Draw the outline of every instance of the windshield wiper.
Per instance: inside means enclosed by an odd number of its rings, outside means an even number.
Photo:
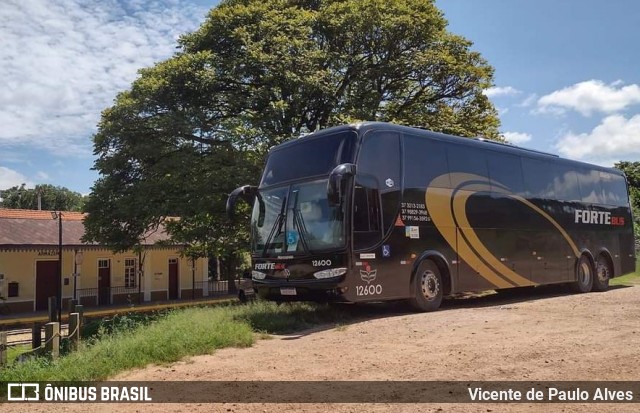
[[[266,255],[267,251],[268,250],[272,240],[274,237],[282,233],[283,224],[286,224],[285,213],[285,210],[287,198],[288,197],[284,196],[281,206],[280,211],[268,236],[264,245],[263,252],[262,256]],[[286,230],[286,225],[285,226],[285,232]],[[286,244],[286,238],[285,241]]]
[[[310,250],[307,243],[306,238],[308,234],[302,215],[298,207],[298,199],[299,191],[295,189],[294,194],[294,201],[292,209],[293,213],[293,218],[294,226],[298,227],[300,235],[299,236],[304,250],[306,254],[310,254]]]

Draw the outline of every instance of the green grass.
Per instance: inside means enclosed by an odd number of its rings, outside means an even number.
[[[640,285],[640,255],[636,260],[636,271],[630,274],[624,275],[621,277],[612,278],[609,282],[610,285]]]
[[[143,367],[150,364],[168,364],[193,355],[208,354],[220,348],[251,346],[255,340],[270,334],[283,334],[325,323],[335,322],[344,317],[343,313],[330,307],[300,303],[278,305],[268,302],[258,301],[247,305],[184,309],[142,318],[126,316],[105,321],[89,327],[89,338],[83,342],[80,349],[53,361],[43,357],[12,365],[0,370],[0,381],[85,381],[106,379],[126,370]]]
[[[621,285],[640,285],[640,257],[637,258],[636,265],[636,272],[632,273],[619,277],[614,278],[610,280],[610,285],[614,286]]]
[[[273,334],[284,334],[309,328],[322,324],[334,323],[349,316],[341,308],[334,308],[328,305],[321,305],[306,303],[286,303],[279,305],[267,301],[257,300],[246,306],[237,306],[234,310],[233,318],[238,321],[248,323],[254,331],[262,333]]]
[[[27,352],[31,349],[30,345],[24,344],[26,345],[23,345],[11,346],[7,348],[7,363],[11,363],[18,357],[22,354]]]

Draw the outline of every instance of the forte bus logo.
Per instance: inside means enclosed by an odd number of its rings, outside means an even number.
[[[282,271],[286,269],[286,264],[284,263],[276,263],[268,262],[266,263],[256,263],[255,265],[255,269],[258,270],[277,270]]]
[[[597,211],[581,210],[575,209],[575,223],[591,224],[608,225],[621,226],[625,224],[624,217],[611,216],[611,212]]]

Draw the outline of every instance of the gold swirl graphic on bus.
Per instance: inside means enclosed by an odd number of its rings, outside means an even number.
[[[512,193],[506,186],[478,175],[463,173],[453,173],[440,176],[431,181],[426,191],[425,200],[428,211],[435,225],[447,242],[467,264],[473,268],[484,278],[498,288],[535,285],[532,281],[514,271],[494,256],[481,241],[469,222],[466,212],[466,205],[468,198],[478,192],[490,192],[499,193],[518,201],[531,209],[551,223],[559,232],[568,243],[576,257],[580,255],[577,247],[567,233],[550,215],[527,200]]]

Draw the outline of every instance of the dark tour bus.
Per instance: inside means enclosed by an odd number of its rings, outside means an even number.
[[[606,291],[610,278],[634,271],[635,257],[632,218],[625,175],[617,170],[559,158],[553,155],[481,139],[464,138],[385,123],[370,122],[330,128],[281,144],[270,151],[259,187],[245,185],[230,194],[226,207],[231,217],[239,197],[254,205],[251,219],[252,251],[252,281],[260,297],[278,301],[293,300],[358,302],[407,299],[418,311],[438,309],[444,296],[462,292],[505,289],[567,282],[575,292]]]

